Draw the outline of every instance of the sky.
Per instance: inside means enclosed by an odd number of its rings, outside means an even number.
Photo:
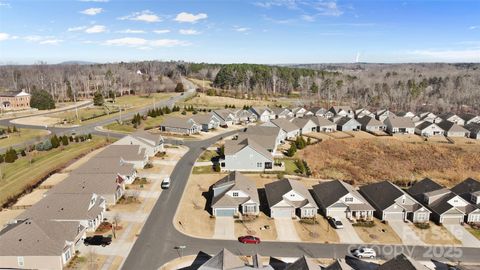
[[[480,1],[444,0],[406,1],[386,0],[382,1],[358,0],[188,0],[0,0],[0,64],[32,64],[41,61],[52,64],[67,61],[111,62],[153,60],[181,60],[190,62],[288,64],[301,63],[342,63],[365,62],[399,63],[406,62],[480,62]]]

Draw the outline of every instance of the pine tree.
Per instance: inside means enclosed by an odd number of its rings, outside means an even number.
[[[297,148],[295,144],[296,143],[291,143],[290,147],[287,151],[286,155],[289,157],[293,157],[295,154],[297,150]]]
[[[68,137],[65,135],[63,136],[62,137],[62,144],[65,146],[67,146],[69,143]]]
[[[7,163],[11,163],[16,162],[14,161],[18,159],[17,152],[12,148],[10,148],[5,154],[5,162]]]
[[[14,124],[13,126],[13,131],[14,133],[18,132],[17,128]]]
[[[60,143],[58,138],[55,134],[54,136],[52,136],[50,140],[51,144],[52,147],[55,148],[59,147],[60,145]]]

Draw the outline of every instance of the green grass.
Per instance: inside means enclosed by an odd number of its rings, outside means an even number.
[[[135,108],[151,105],[153,105],[154,101],[157,102],[168,99],[179,93],[154,93],[149,96],[130,95],[126,95],[119,97],[116,98],[114,105],[120,106],[133,107],[137,107]],[[106,102],[106,104],[111,104],[113,103]]]
[[[292,175],[297,174],[298,167],[297,166],[295,163],[295,159],[279,159],[277,160],[285,163],[285,174],[289,174]]]
[[[480,240],[480,229],[468,228],[467,229],[468,231],[478,239]]]
[[[212,150],[207,150],[202,153],[202,154],[198,159],[197,161],[202,162],[210,161],[214,158],[219,156],[217,152],[218,151]]]
[[[131,123],[129,123],[119,124],[118,122],[114,122],[103,127],[109,130],[125,133],[131,133],[135,131],[137,131],[136,130]]]
[[[212,166],[194,166],[193,169],[192,173],[195,174],[206,174],[215,173]]]
[[[21,143],[35,138],[39,138],[39,139],[44,136],[48,135],[48,131],[44,130],[32,129],[19,129],[19,132],[15,133],[12,133],[8,134],[8,138],[0,139],[0,147],[6,147],[18,144],[22,144]],[[0,126],[0,128],[5,129],[6,129],[6,127]]]
[[[92,106],[94,107],[90,107],[79,109],[78,111],[78,115],[79,119],[86,119],[90,118],[107,113],[108,114],[115,113],[116,110],[112,108],[112,110],[107,109],[107,107],[101,106]],[[66,111],[50,115],[53,117],[61,119],[65,119],[70,123],[79,123],[76,119],[76,114],[75,110],[68,110],[70,111]]]
[[[97,148],[106,144],[106,139],[102,137],[98,137],[94,136],[92,140],[88,142],[72,143],[67,146],[58,148],[43,152],[29,153],[27,157],[19,157],[19,159],[13,163],[2,163],[0,166],[2,177],[0,181],[0,205],[4,203],[8,198],[20,194],[28,186],[36,183],[53,171],[63,167],[73,160]],[[30,163],[31,157],[32,157],[33,163]]]

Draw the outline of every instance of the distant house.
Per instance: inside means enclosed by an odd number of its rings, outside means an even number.
[[[200,132],[202,128],[203,127],[199,124],[195,123],[196,122],[192,119],[176,117],[166,117],[166,118],[160,126],[160,130],[164,132],[167,132],[183,134],[189,135],[190,134],[196,134]]]
[[[61,270],[68,264],[75,255],[77,243],[85,236],[85,228],[79,222],[71,221],[65,221],[61,222],[42,219],[36,220],[29,219],[9,225],[0,232],[0,268],[5,269],[46,269]]]
[[[475,139],[480,139],[480,124],[472,123],[470,123],[464,126],[464,128],[468,130],[470,134],[470,138]]]
[[[357,120],[361,125],[361,129],[364,131],[371,132],[373,133],[385,130],[386,128],[385,124],[382,122],[370,116],[363,116],[362,118],[358,118]]]
[[[336,121],[337,126],[337,130],[346,131],[357,131],[361,130],[361,124],[355,119],[344,116]]]
[[[106,204],[104,198],[94,193],[52,193],[43,198],[17,217],[16,220],[37,219],[50,220],[64,222],[62,221],[74,221],[78,222],[89,231],[94,232],[103,220],[104,214],[106,210]]]
[[[375,116],[376,119],[382,122],[389,117],[395,117],[396,115],[394,113],[387,109],[384,109],[376,111]]]
[[[435,114],[430,112],[424,112],[419,115],[419,120],[417,121],[425,121],[433,123],[438,123],[442,121],[442,119]]]
[[[386,129],[389,134],[414,134],[415,128],[415,126],[413,122],[410,118],[402,117],[388,117],[384,122],[385,126],[386,124]]]
[[[134,133],[127,135],[113,143],[112,145],[138,145],[145,150],[145,154],[149,157],[153,157],[156,153],[165,151],[164,146],[164,140],[162,136],[158,134],[153,134],[146,131],[139,131]]]
[[[473,114],[462,114],[458,116],[463,120],[464,120],[464,125],[471,124],[471,123],[475,123],[480,124],[480,116]]]
[[[213,114],[219,121],[219,125],[223,127],[231,126],[235,124],[236,123],[238,119],[233,112],[229,109],[222,109],[220,110],[215,110],[214,109]]]
[[[300,129],[300,134],[305,134],[318,131],[317,130],[317,125],[312,119],[305,117],[301,118],[295,118],[291,121]]]
[[[268,203],[270,210],[270,216],[273,218],[291,218],[297,216],[301,218],[311,218],[316,215],[318,208],[308,189],[299,181],[287,179],[283,179],[265,185],[265,190]]]
[[[286,108],[276,107],[271,109],[275,115],[275,117],[276,119],[281,118],[289,118],[294,117],[294,113],[290,111],[290,110]]]
[[[460,125],[457,124],[449,121],[450,120],[445,120],[437,124],[439,127],[444,130],[444,135],[448,137],[467,137],[467,139],[470,135],[470,131],[469,131]]]
[[[228,175],[221,179],[212,186],[212,204],[211,204],[213,216],[238,216],[239,214],[248,215],[258,215],[260,210],[260,202],[255,182],[246,176],[237,171],[231,172]]]
[[[246,124],[256,122],[258,119],[257,115],[251,111],[250,110],[246,110],[242,109],[234,112],[236,123],[241,124]]]
[[[354,112],[351,108],[350,106],[334,106],[329,109],[330,113],[331,112],[336,116],[341,116],[346,117],[353,118],[355,117],[355,113]]]
[[[375,114],[364,108],[360,108],[360,109],[355,110],[355,118],[357,119],[361,118],[365,116],[369,116],[370,117],[375,118]]]
[[[79,167],[71,172],[71,175],[76,174],[93,174],[100,175],[105,174],[109,175],[112,174],[116,174],[120,176],[125,182],[125,184],[131,184],[135,180],[137,176],[137,172],[134,164],[126,162],[117,156],[107,157],[101,157],[97,155],[92,158],[88,161],[83,164]]]
[[[19,91],[12,91],[0,92],[0,110],[6,110],[4,111],[13,110],[21,110],[30,109],[30,103],[31,95],[23,90]]]
[[[214,114],[196,114],[191,117],[192,120],[197,124],[201,126],[201,131],[206,132],[210,130],[218,128],[220,126],[221,120]]]
[[[461,117],[454,113],[450,112],[439,115],[439,117],[444,121],[448,121],[453,123],[457,125],[463,126],[465,123],[465,122]]]
[[[270,123],[265,123],[264,126],[273,126],[278,127],[284,131],[287,139],[292,139],[300,135],[300,128],[296,125],[290,121],[286,119],[275,119],[268,122]]]
[[[436,136],[440,136],[444,135],[445,131],[440,127],[436,124],[431,122],[426,121],[420,124],[415,127],[415,133],[418,135],[426,137]]]
[[[328,110],[324,108],[318,107],[314,107],[309,109],[314,115],[315,116],[317,116],[325,118],[330,118],[334,116],[334,113],[333,113]]]
[[[379,220],[396,221],[405,221],[408,219],[414,222],[428,222],[430,215],[430,210],[429,210],[397,186],[388,181],[383,181],[360,187],[359,192],[376,210],[374,214]]]
[[[361,194],[350,185],[340,180],[335,180],[333,181],[323,182],[314,186],[313,187],[313,195],[321,212],[327,217],[365,219],[371,219],[373,216],[374,209],[361,195]]]
[[[467,201],[471,203],[480,207],[480,181],[478,181],[472,178],[468,178],[451,188],[451,191],[460,196]]]
[[[262,146],[251,138],[246,137],[238,140],[229,140],[225,142],[224,149],[225,158],[220,160],[221,169],[224,171],[262,171],[272,169],[274,161],[273,156],[264,146]]]
[[[249,110],[252,112],[255,114],[256,114],[258,120],[262,122],[267,122],[275,118],[275,115],[273,111],[267,107],[253,107]]]
[[[292,108],[292,112],[294,116],[295,117],[301,117],[314,115],[314,113],[308,110],[303,107],[297,107],[293,109]]]
[[[336,131],[336,124],[332,122],[327,119],[320,116],[310,116],[312,117],[308,117],[316,124],[316,131],[319,132],[331,132]]]
[[[402,112],[396,113],[396,116],[399,117],[403,117],[412,119],[413,122],[416,122],[420,120],[420,117],[418,116],[414,113],[410,111],[405,111],[407,112]]]
[[[105,164],[113,165],[103,169],[112,169],[107,172],[113,172],[116,168],[123,165],[123,163],[133,164],[135,169],[143,169],[148,161],[148,157],[145,152],[146,148],[141,148],[140,145],[120,145],[114,144],[107,147],[92,158],[97,159],[99,158],[104,159],[111,159],[118,160],[119,158],[118,166],[114,162],[110,163],[102,163]],[[124,176],[133,176],[134,172],[129,173],[127,172]]]

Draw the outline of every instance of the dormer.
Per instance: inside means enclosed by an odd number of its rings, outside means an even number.
[[[476,205],[479,205],[480,203],[480,191],[476,191],[478,192],[471,193],[471,202]]]

